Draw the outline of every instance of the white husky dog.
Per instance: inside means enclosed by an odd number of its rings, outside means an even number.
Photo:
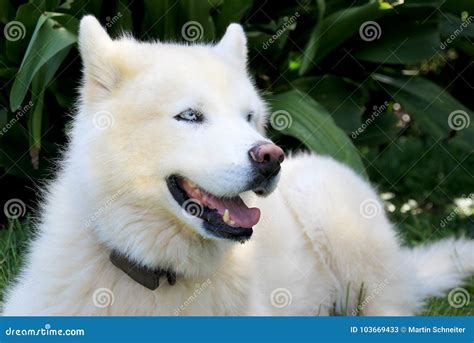
[[[474,245],[472,241],[450,239],[412,250],[402,248],[393,228],[382,210],[382,203],[370,185],[350,169],[326,156],[304,155],[283,159],[283,151],[264,136],[266,109],[246,71],[246,37],[240,25],[230,25],[221,41],[215,46],[141,43],[128,36],[113,41],[94,17],[86,16],[80,23],[79,45],[84,65],[84,77],[78,113],[75,118],[69,146],[57,178],[51,185],[46,196],[36,238],[33,242],[23,271],[7,294],[4,315],[327,315],[335,312],[356,315],[412,315],[421,309],[424,297],[440,294],[460,284],[463,277],[474,271]]]

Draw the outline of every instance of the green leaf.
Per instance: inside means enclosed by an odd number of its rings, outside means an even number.
[[[313,30],[307,43],[302,56],[300,69],[299,70],[299,75],[302,75],[312,68],[313,61],[316,55],[320,43],[323,26],[323,21],[325,13],[326,7],[325,0],[317,0],[318,15],[318,19],[317,24]]]
[[[29,117],[28,126],[30,141],[30,150],[38,153],[41,146],[42,129],[42,125],[44,105],[44,93],[46,88],[59,68],[62,62],[68,54],[71,47],[69,46],[59,52],[48,61],[39,71],[32,80],[32,96],[33,110]]]
[[[325,107],[329,112],[338,126],[348,133],[351,133],[359,127],[361,123],[361,116],[365,110],[365,105],[368,100],[368,92],[363,86],[359,85],[352,81],[347,79],[327,74],[321,77],[310,77],[297,79],[291,83],[296,88],[309,94],[314,99]]]
[[[29,86],[33,78],[41,67],[60,51],[74,44],[77,40],[78,20],[68,15],[53,13],[47,13],[40,16],[36,28],[24,57],[18,73],[13,84],[10,95],[10,106],[13,111],[20,106],[27,92]]]
[[[441,43],[438,30],[438,16],[432,15],[429,20],[421,21],[418,19],[410,19],[403,16],[396,15],[381,19],[378,23],[380,28],[380,39],[369,41],[360,40],[360,48],[353,54],[356,58],[361,60],[378,63],[393,64],[412,64],[421,62],[430,58],[439,51]],[[403,21],[403,25],[399,24]]]
[[[184,39],[192,42],[207,41],[212,41],[215,37],[215,26],[212,17],[210,16],[210,12],[212,5],[210,1],[199,2],[194,0],[180,0],[180,5],[181,11],[184,15],[184,21],[181,22],[182,26],[180,31]]]
[[[0,0],[0,22],[5,24],[14,18],[15,14],[15,12],[12,5],[9,0]]]
[[[6,57],[13,62],[19,64],[23,57],[34,30],[41,15],[41,11],[33,3],[27,3],[19,6],[14,20],[18,23],[14,25],[21,30],[18,31],[21,35],[12,40],[6,40]]]
[[[176,28],[180,27],[178,23],[179,7],[177,6],[178,0],[162,0],[158,1],[154,0],[144,0],[145,20],[144,18],[142,31],[144,35],[148,35],[154,38],[159,38],[164,40],[177,39],[180,37],[180,32]]]
[[[373,74],[373,79],[381,83],[384,89],[398,102],[405,108],[407,112],[419,125],[421,130],[426,134],[438,139],[448,138],[452,131],[452,127],[458,125],[454,120],[457,118],[471,124],[460,130],[455,130],[455,137],[451,140],[457,145],[472,150],[474,146],[474,136],[473,113],[467,108],[453,97],[444,89],[432,82],[421,77],[395,77],[379,74]]]
[[[312,150],[320,154],[329,155],[342,162],[350,166],[359,173],[365,176],[364,168],[357,150],[343,131],[337,127],[327,110],[321,105],[309,96],[297,90],[292,90],[287,92],[273,95],[267,99],[272,109],[272,114],[270,120],[272,127],[279,128],[282,133],[296,138]]]
[[[441,21],[440,33],[443,39],[449,38],[453,40],[463,37],[466,38],[474,38],[474,23],[473,25],[474,17],[473,15],[469,20],[469,18],[463,22],[460,17],[447,13],[442,16]]]
[[[381,10],[377,1],[365,5],[346,8],[332,14],[323,20],[321,24],[321,28],[313,31],[310,41],[314,42],[312,45],[308,44],[305,49],[303,55],[307,55],[305,63],[305,67],[300,70],[300,75],[305,74],[311,67],[313,63],[316,64],[323,60],[326,56],[343,43],[358,32],[361,25],[367,21],[374,21],[392,11],[390,10]],[[314,43],[318,45],[317,54],[313,47]]]

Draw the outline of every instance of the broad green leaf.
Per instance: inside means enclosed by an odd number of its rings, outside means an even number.
[[[18,73],[13,84],[10,95],[10,106],[13,111],[20,106],[25,96],[31,81],[40,68],[59,52],[75,43],[77,40],[78,20],[68,15],[53,13],[47,13],[40,16],[36,28],[24,57]]]
[[[301,65],[299,71],[299,75],[302,75],[312,68],[313,61],[315,57],[318,50],[321,38],[323,26],[323,21],[326,9],[326,5],[325,0],[317,0],[318,15],[318,19],[317,23],[312,32],[304,50],[301,61]]]
[[[440,49],[441,43],[438,28],[438,16],[432,15],[429,20],[421,21],[396,15],[381,19],[377,22],[380,28],[380,38],[372,41],[368,41],[360,40],[359,49],[353,54],[356,58],[361,60],[378,63],[393,64],[412,64],[421,62],[430,58],[436,54]],[[402,20],[404,25],[399,25]]]
[[[456,49],[465,53],[470,56],[474,59],[474,46],[469,40],[457,39],[451,43]]]
[[[15,12],[12,5],[9,0],[0,0],[0,22],[5,24],[13,19],[15,15]]]
[[[215,26],[213,20],[210,15],[212,5],[210,1],[199,2],[194,0],[180,0],[180,5],[181,11],[184,15],[184,20],[181,21],[181,34],[183,39],[190,42],[211,41],[215,38]]]
[[[384,89],[398,102],[405,108],[407,112],[419,125],[421,130],[425,133],[437,139],[448,138],[451,132],[453,127],[465,127],[459,130],[455,130],[455,137],[451,140],[456,144],[470,150],[474,149],[474,125],[472,125],[474,118],[473,113],[467,108],[453,97],[444,89],[432,82],[421,77],[395,77],[379,74],[373,74],[373,79],[381,83]]]
[[[140,38],[147,38],[147,36],[154,38],[159,38],[165,40],[173,39],[175,40],[181,38],[180,26],[178,22],[179,10],[179,5],[178,7],[179,0],[162,0],[158,1],[154,0],[144,0],[145,18],[143,22],[142,34]]]
[[[474,38],[474,15],[469,19],[462,21],[460,17],[452,14],[447,13],[442,16],[441,21],[440,32],[443,39],[449,38],[453,40],[461,38]]]
[[[305,63],[305,68],[300,69],[300,75],[305,74],[311,67],[313,63],[317,64],[321,61],[331,52],[351,37],[359,32],[359,29],[364,22],[370,21],[374,21],[391,12],[391,10],[381,10],[378,2],[372,2],[365,5],[353,7],[349,7],[334,13],[324,19],[319,30],[312,33],[318,36],[309,38],[318,46],[317,53],[313,50],[313,45],[307,45],[303,53],[304,55],[309,54]]]
[[[51,81],[63,61],[69,52],[71,47],[69,46],[59,52],[54,56],[44,65],[42,67],[32,80],[32,96],[33,110],[30,114],[28,123],[30,150],[38,153],[41,146],[43,113],[44,107],[44,95],[46,87]]]
[[[363,86],[359,85],[352,81],[347,79],[331,75],[325,75],[322,77],[310,77],[298,79],[292,82],[293,86],[302,91],[307,93],[326,108],[329,112],[338,126],[348,133],[350,133],[358,128],[361,123],[361,117],[365,110],[365,105],[368,100],[368,92]]]
[[[13,39],[6,39],[5,46],[6,44],[6,57],[13,62],[19,64],[22,59],[27,48],[38,21],[38,20],[42,13],[33,3],[27,3],[19,6],[14,21],[11,25],[11,30],[16,29],[16,35],[14,31]]]
[[[272,127],[277,128],[282,133],[296,138],[309,148],[314,151],[320,154],[329,155],[342,162],[350,166],[359,173],[365,176],[364,168],[357,150],[343,131],[336,126],[331,116],[323,106],[306,94],[297,90],[293,90],[286,92],[272,95],[267,100],[271,107],[271,111],[270,122]]]

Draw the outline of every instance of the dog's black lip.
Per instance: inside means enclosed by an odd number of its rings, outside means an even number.
[[[201,214],[195,216],[203,220],[203,227],[208,233],[216,237],[226,239],[237,241],[242,243],[249,239],[253,233],[253,229],[249,228],[233,227],[226,224],[217,210],[204,206]],[[178,181],[181,177],[178,175],[174,174],[166,178],[166,182],[169,190],[175,201],[182,207],[185,202],[190,199],[186,192],[181,188]]]

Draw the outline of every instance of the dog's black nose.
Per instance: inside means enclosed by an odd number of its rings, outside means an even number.
[[[265,177],[270,177],[278,174],[280,170],[280,165],[284,159],[284,153],[282,149],[276,145],[272,143],[268,143],[264,142],[256,145],[249,150],[249,155],[252,162],[260,174]]]

